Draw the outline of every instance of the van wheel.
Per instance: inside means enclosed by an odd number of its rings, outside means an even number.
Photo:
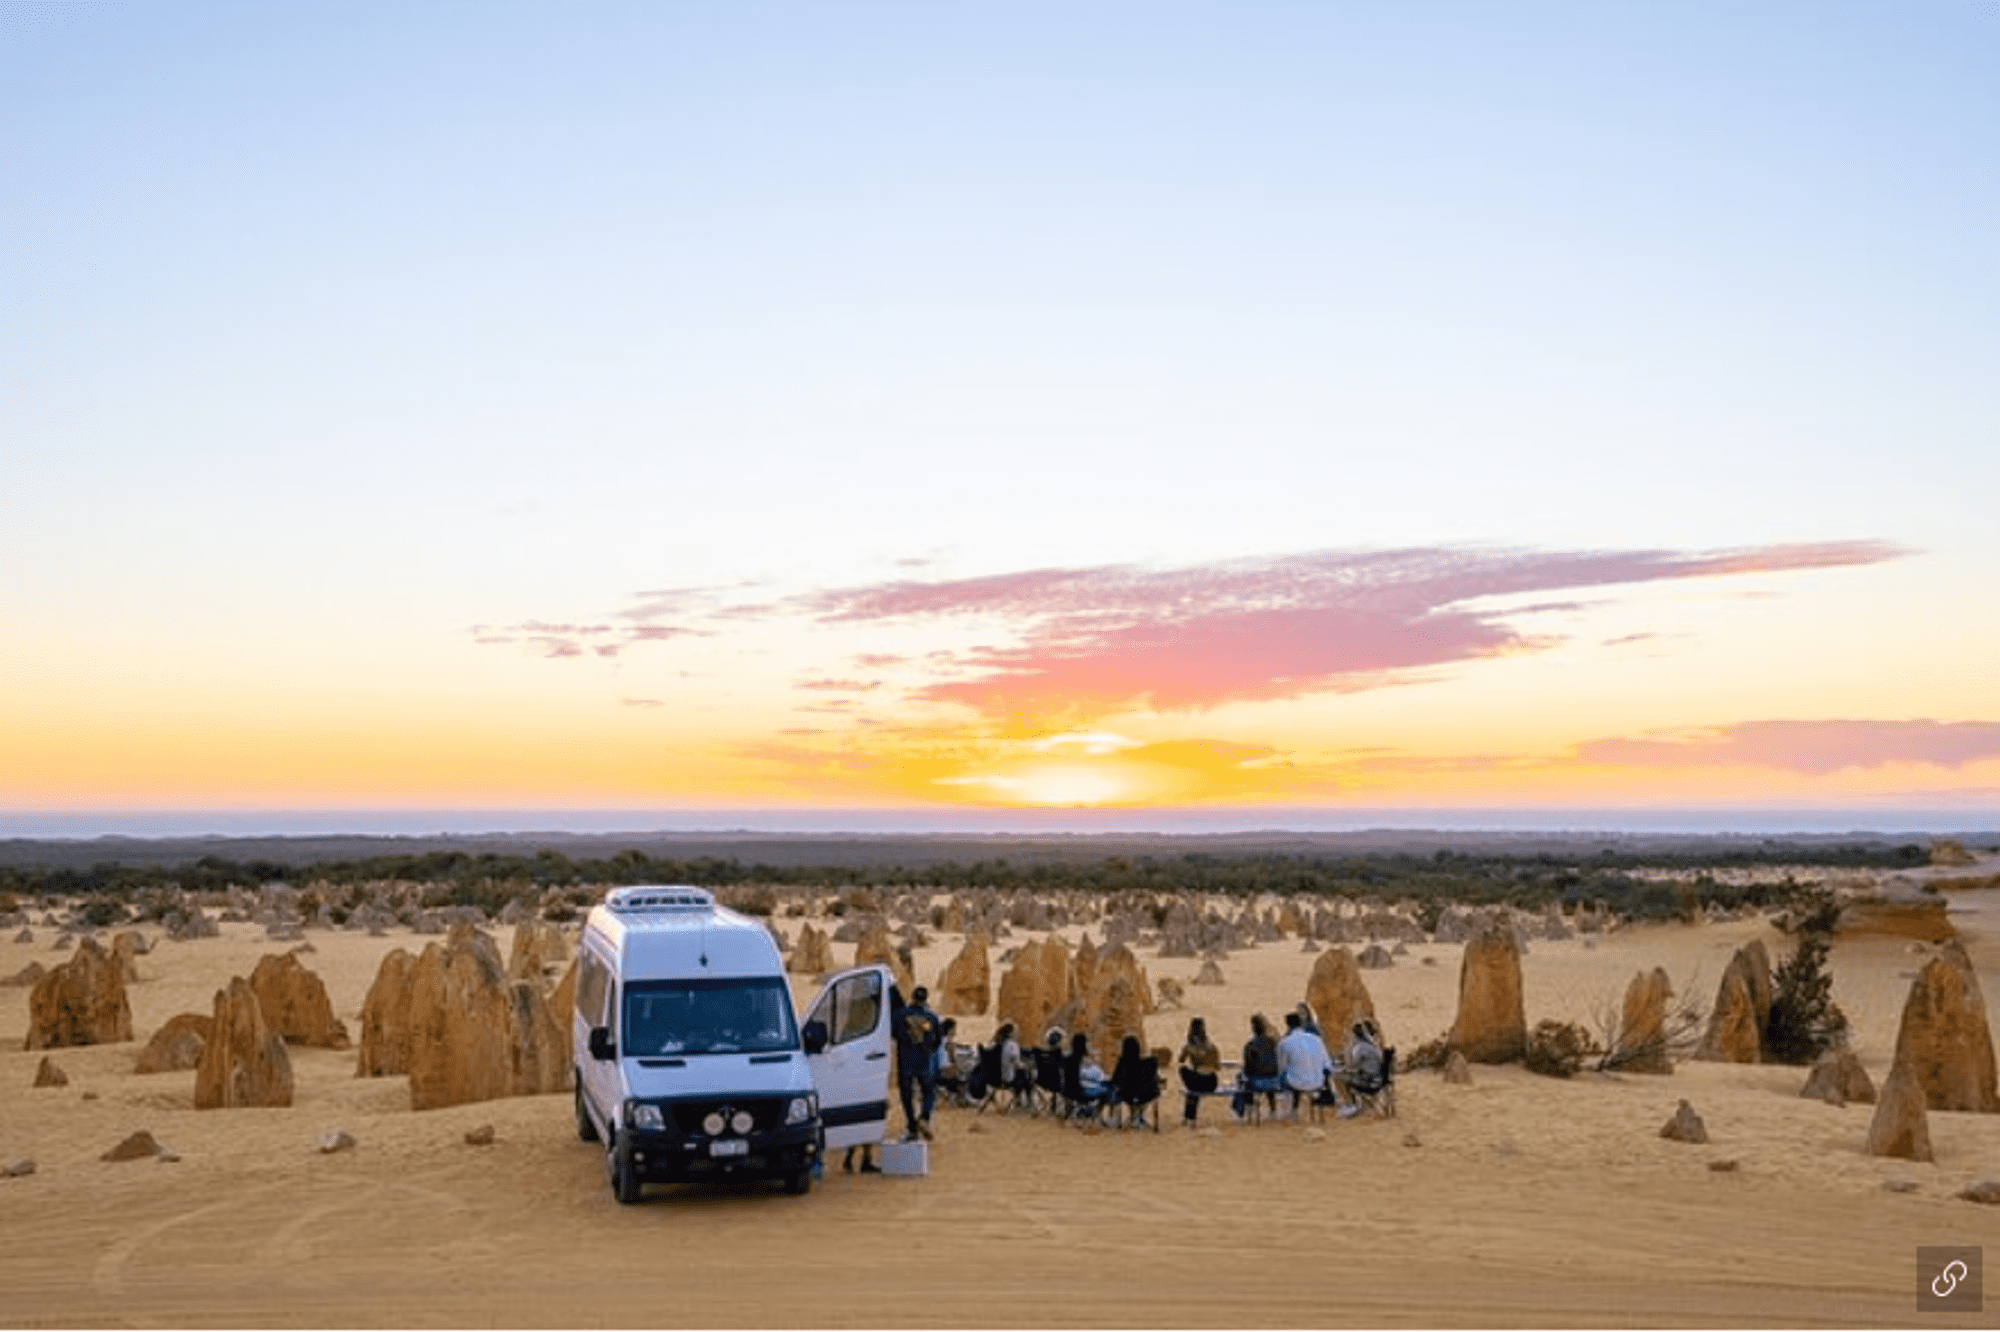
[[[599,1135],[586,1106],[584,1094],[579,1076],[575,1086],[575,1110],[577,1135],[579,1140],[586,1143],[599,1141]]]
[[[812,1167],[807,1167],[784,1177],[784,1190],[789,1195],[803,1195],[809,1193],[812,1182]]]
[[[611,1187],[617,1201],[623,1205],[631,1205],[639,1201],[642,1186],[629,1137],[614,1134],[612,1145],[607,1153],[607,1164]]]

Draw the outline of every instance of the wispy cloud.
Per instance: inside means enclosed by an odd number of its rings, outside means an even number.
[[[1747,722],[1669,737],[1596,739],[1577,746],[1578,760],[1600,765],[1658,767],[1759,766],[1815,775],[1896,763],[1913,763],[1952,768],[2000,757],[2000,723],[1980,721],[1948,723],[1931,720],[1774,720]]]
[[[1913,552],[1878,540],[1775,545],[1713,552],[1656,550],[1570,551],[1442,546],[1312,552],[1166,568],[1118,565],[1034,569],[956,580],[903,579],[757,600],[754,586],[658,589],[638,594],[631,608],[602,623],[526,623],[475,632],[480,642],[527,643],[553,657],[614,656],[638,644],[696,635],[727,637],[754,623],[785,620],[844,630],[879,628],[901,635],[896,652],[863,650],[848,659],[862,677],[815,676],[795,686],[812,694],[873,691],[886,685],[873,672],[897,666],[896,686],[913,700],[963,705],[1007,731],[1087,730],[1097,720],[1133,710],[1194,711],[1231,703],[1375,689],[1421,681],[1464,662],[1543,649],[1559,641],[1519,627],[1528,614],[1577,605],[1574,595],[1587,589],[1878,564]],[[977,623],[988,644],[910,652],[909,632],[958,632]]]
[[[1426,670],[1548,644],[1513,627],[1513,613],[1490,604],[1500,598],[1628,584],[1874,564],[1910,553],[1884,542],[1860,541],[1785,545],[1712,553],[1656,551],[1556,552],[1441,547],[1322,552],[1158,570],[1127,566],[1046,569],[943,582],[900,582],[819,592],[786,604],[828,624],[913,623],[977,616],[1013,622],[1019,641],[956,654],[954,677],[916,689],[919,698],[964,704],[993,719],[1078,723],[1130,709],[1192,710],[1226,703],[1378,688],[1407,681]]]

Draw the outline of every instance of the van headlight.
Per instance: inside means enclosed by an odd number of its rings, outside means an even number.
[[[789,1104],[786,1116],[786,1125],[794,1125],[809,1122],[817,1113],[816,1096],[806,1095],[793,1098]]]
[[[659,1105],[647,1103],[637,1103],[632,1107],[631,1122],[636,1129],[651,1131],[663,1131],[665,1126],[663,1113]]]

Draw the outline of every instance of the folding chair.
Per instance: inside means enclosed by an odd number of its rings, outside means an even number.
[[[1017,1108],[1021,1101],[1022,1089],[1020,1085],[1006,1083],[1001,1076],[1001,1050],[999,1044],[979,1048],[977,1068],[970,1085],[977,1090],[976,1112],[982,1114],[1005,1098],[1001,1111],[1006,1112]]]
[[[1161,1079],[1157,1059],[1151,1055],[1141,1060],[1122,1082],[1114,1082],[1112,1106],[1114,1117],[1122,1110],[1124,1118],[1124,1127],[1131,1127],[1135,1121],[1143,1123],[1148,1107],[1152,1108],[1151,1125],[1154,1132],[1160,1132]]]
[[[1357,1104],[1382,1118],[1395,1118],[1396,1106],[1394,1084],[1396,1050],[1392,1047],[1383,1051],[1381,1079],[1375,1085],[1350,1084],[1349,1088]]]
[[[1058,1115],[1064,1112],[1065,1102],[1062,1065],[1063,1057],[1059,1052],[1046,1046],[1033,1049],[1034,1085],[1037,1094],[1031,1105],[1038,1113],[1044,1110]]]

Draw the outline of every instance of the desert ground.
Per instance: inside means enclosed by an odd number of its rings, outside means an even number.
[[[1397,1118],[1238,1126],[1211,1101],[1196,1132],[1179,1127],[1176,1095],[1165,1131],[1089,1131],[1042,1119],[942,1107],[927,1178],[828,1174],[805,1198],[773,1187],[651,1186],[640,1206],[619,1207],[606,1185],[600,1148],[577,1141],[566,1093],[411,1112],[406,1078],[356,1079],[353,1051],[293,1049],[297,1094],[292,1108],[195,1111],[192,1073],[134,1074],[140,1044],[175,1013],[210,1011],[214,992],[287,944],[235,922],[218,938],[155,942],[129,991],[137,1042],[53,1050],[68,1086],[33,1088],[43,1051],[24,1051],[29,991],[0,987],[0,1160],[32,1158],[34,1173],[0,1180],[0,1326],[1713,1326],[1991,1326],[2000,1321],[2000,1272],[1987,1278],[1986,1313],[1947,1318],[1918,1310],[1916,1247],[1985,1243],[2000,1270],[2000,1211],[1955,1197],[1968,1182],[2000,1176],[2000,1115],[1931,1114],[1934,1164],[1871,1158],[1861,1150],[1872,1107],[1800,1099],[1804,1068],[1683,1062],[1668,1076],[1584,1074],[1566,1081],[1476,1064],[1468,1087],[1420,1070],[1401,1077]],[[1780,961],[1791,941],[1762,917],[1696,925],[1630,926],[1595,939],[1535,940],[1523,963],[1527,1016],[1591,1022],[1639,970],[1659,966],[1706,1005],[1734,948],[1760,936]],[[1175,1046],[1197,1012],[1232,1055],[1257,1010],[1275,1017],[1301,999],[1315,957],[1291,939],[1230,954],[1221,987],[1187,985],[1184,1005],[1148,1018],[1149,1044]],[[1878,1087],[1887,1074],[1901,1008],[1924,947],[1901,937],[1841,937],[1831,956],[1835,998],[1853,1023],[1853,1047]],[[1410,1050],[1452,1023],[1461,948],[1421,943],[1366,979],[1389,1042]],[[428,942],[407,932],[309,931],[306,962],[352,1031],[381,956]],[[1951,910],[1989,999],[2000,994],[2000,889],[1953,893]],[[49,928],[27,944],[0,937],[0,977],[61,960]],[[1657,1132],[1685,1098],[1707,1122],[1708,1144],[1668,1142]],[[916,951],[918,980],[932,984],[964,939],[944,932]],[[103,1153],[145,1128],[178,1158],[106,1162]],[[1138,949],[1151,980],[1193,980],[1201,962]],[[322,1154],[321,1135],[348,1132],[354,1149]],[[960,1036],[987,1037],[991,1016],[962,1018]],[[467,1145],[468,1130],[493,1126],[491,1145]],[[801,1009],[816,987],[794,979]]]

